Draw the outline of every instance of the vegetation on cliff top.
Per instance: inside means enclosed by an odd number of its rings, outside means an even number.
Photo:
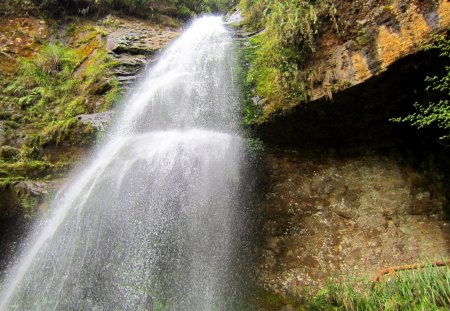
[[[316,1],[300,0],[291,1],[241,0],[239,6],[243,12],[245,18],[244,23],[248,28],[259,33],[248,40],[250,45],[247,49],[246,59],[249,65],[245,83],[254,86],[253,93],[246,94],[247,99],[259,95],[263,101],[253,105],[256,107],[246,109],[246,124],[263,123],[276,112],[284,109],[288,109],[308,99],[305,90],[309,73],[303,69],[309,54],[316,50],[315,40],[320,31],[320,24],[327,19],[334,19],[335,13],[335,8],[331,0],[320,0]],[[247,101],[247,107],[252,106],[252,101]]]
[[[131,15],[146,18],[161,14],[184,19],[200,13],[219,12],[226,12],[236,4],[237,0],[139,0],[6,0],[4,13],[13,12],[19,8],[23,10],[34,11],[38,11],[42,10],[54,15],[72,13],[85,15],[92,14],[101,14],[116,11]]]

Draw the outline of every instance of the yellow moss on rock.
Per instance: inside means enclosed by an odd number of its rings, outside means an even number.
[[[382,72],[396,61],[408,55],[420,51],[431,39],[433,34],[443,32],[450,28],[450,1],[438,1],[433,12],[433,7],[426,7],[431,11],[424,13],[423,11],[428,2],[412,2],[408,4],[406,12],[399,9],[402,1],[396,1],[386,8],[380,8],[379,14],[389,14],[380,25],[374,23],[375,10],[370,11],[364,19],[358,20],[361,24],[350,26],[359,29],[357,37],[348,39],[334,44],[329,44],[329,36],[334,36],[327,33],[321,39],[316,53],[314,53],[306,68],[319,68],[319,73],[312,87],[308,88],[309,100],[314,100],[328,95],[327,91],[331,85],[336,92],[344,89],[349,86],[361,83],[373,76]],[[338,33],[333,34],[337,37]],[[392,24],[396,24],[395,28]]]
[[[6,18],[0,19],[0,73],[7,75],[11,75],[17,72],[18,66],[17,58],[20,57],[28,58],[32,57],[38,53],[41,47],[41,42],[47,40],[48,36],[48,29],[45,22],[43,20],[33,17],[19,17],[8,19]]]

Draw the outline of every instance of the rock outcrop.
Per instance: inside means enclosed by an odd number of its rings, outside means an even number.
[[[318,40],[316,52],[311,54],[303,70],[308,73],[307,88],[309,101],[286,110],[257,127],[257,133],[267,145],[264,160],[268,188],[260,207],[265,217],[260,233],[261,240],[258,274],[262,286],[270,292],[286,297],[300,298],[323,287],[330,278],[347,279],[351,276],[363,276],[367,279],[373,278],[378,268],[450,258],[450,223],[448,219],[448,170],[442,169],[449,165],[441,159],[449,156],[433,140],[432,130],[417,131],[406,125],[393,124],[390,119],[411,113],[413,104],[425,98],[423,81],[427,75],[441,75],[444,65],[436,52],[423,50],[436,34],[442,34],[450,30],[450,2],[444,0],[402,1],[359,1],[333,1],[337,11],[337,27],[330,19]]]
[[[107,96],[111,88],[120,89],[119,95],[127,92],[130,86],[138,77],[144,66],[152,62],[163,47],[179,33],[179,23],[175,20],[167,17],[164,23],[156,23],[129,17],[119,17],[110,15],[99,18],[85,18],[66,16],[62,19],[40,16],[38,11],[35,15],[21,14],[0,17],[0,209],[0,275],[15,251],[18,241],[25,235],[30,221],[39,211],[47,208],[47,198],[58,189],[62,178],[77,163],[87,155],[90,146],[101,136],[95,133],[104,130],[115,114],[109,110],[119,99],[120,95],[112,99]],[[35,103],[20,106],[16,99],[24,95],[3,91],[12,84],[20,73],[20,64],[22,60],[36,60],[50,43],[69,48],[78,61],[71,77],[77,84],[84,85],[81,94],[82,100],[68,99],[77,113],[67,112],[68,108],[65,104],[55,108],[50,102],[45,109],[58,115],[70,114],[67,119],[40,120],[41,115],[29,112]],[[38,141],[45,133],[58,136],[57,140],[39,146],[39,156],[24,159],[23,146],[33,140]],[[100,67],[101,76],[88,73],[97,70],[96,66]],[[56,126],[53,130],[47,126],[46,130],[34,125]],[[76,104],[83,108],[77,110]]]
[[[179,34],[179,28],[160,25],[151,24],[141,20],[130,18],[125,19],[116,17],[109,15],[101,21],[106,28],[107,33],[106,40],[107,40],[106,49],[114,58],[119,64],[115,69],[116,76],[122,88],[128,89],[139,76],[139,74],[144,66],[155,61],[158,52],[171,40]]]
[[[324,97],[331,97],[332,94],[363,82],[387,70],[393,63],[406,56],[421,51],[425,45],[431,41],[433,34],[446,32],[450,26],[450,3],[446,0],[427,0],[407,1],[403,0],[385,1],[334,1],[337,13],[337,28],[330,22],[326,30],[317,43],[317,52],[312,55],[304,70],[309,71],[307,92],[311,101]]]

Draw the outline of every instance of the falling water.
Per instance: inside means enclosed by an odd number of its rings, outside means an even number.
[[[237,262],[233,262],[242,208],[239,192],[242,182],[243,142],[238,134],[237,125],[238,97],[233,82],[233,41],[220,17],[203,17],[196,20],[160,57],[158,63],[147,71],[145,76],[127,98],[114,126],[104,144],[86,167],[73,177],[57,195],[49,212],[25,247],[22,256],[11,270],[0,298],[0,310],[230,310],[237,290],[234,279]]]

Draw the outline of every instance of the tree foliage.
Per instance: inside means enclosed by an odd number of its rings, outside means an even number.
[[[59,9],[70,10],[85,14],[96,12],[105,12],[113,10],[144,17],[157,13],[161,13],[183,18],[189,17],[204,12],[208,13],[213,12],[226,12],[237,2],[233,0],[35,0],[37,5],[47,10],[55,10]]]

